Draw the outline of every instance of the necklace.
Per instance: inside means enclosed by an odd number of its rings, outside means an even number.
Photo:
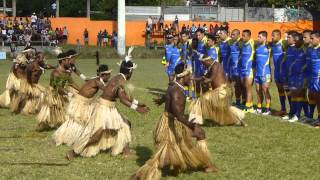
[[[178,85],[183,91],[184,89],[184,87],[176,81],[173,82]]]
[[[124,74],[120,73],[121,76],[126,80],[127,80]]]
[[[106,85],[102,78],[100,78],[100,82],[101,82],[103,86],[107,86]]]

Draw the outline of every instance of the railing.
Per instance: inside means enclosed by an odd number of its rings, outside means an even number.
[[[164,14],[165,20],[172,20],[176,15],[184,20],[214,21],[280,21],[282,22],[302,20],[320,20],[320,13],[315,12],[311,12],[303,8],[293,9],[284,8],[262,7],[232,7],[210,6],[177,6],[149,7],[144,7],[128,6],[126,11],[127,19],[146,19],[148,16],[159,17]]]

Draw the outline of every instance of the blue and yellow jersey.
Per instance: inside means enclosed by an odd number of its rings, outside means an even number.
[[[311,55],[313,47],[311,46],[304,46],[303,48],[305,52],[306,61],[307,69],[307,75],[310,79],[311,75]]]
[[[229,62],[230,50],[230,46],[231,42],[230,44],[231,38],[229,37],[227,37],[227,39],[223,41],[221,41],[219,45],[220,53],[220,59],[223,65],[224,70],[225,72],[229,72]]]
[[[306,56],[305,51],[303,47],[299,48],[297,48],[296,51],[294,60],[290,66],[289,71],[289,76],[304,76],[306,72],[306,66],[307,68],[306,61]]]
[[[320,45],[317,45],[319,46],[313,48],[311,54],[311,79],[315,81],[318,81],[319,84],[320,82],[319,83],[320,77]]]
[[[241,72],[246,71],[252,70],[252,64],[254,56],[254,43],[253,39],[251,39],[247,42],[245,42],[242,44],[240,60],[241,62],[240,66]]]
[[[173,45],[172,44],[169,44],[165,45],[165,54],[163,58],[161,63],[164,65],[166,65],[170,59],[171,57],[171,53]]]
[[[229,65],[230,69],[230,75],[234,74],[234,72],[237,76],[239,72],[240,52],[241,54],[241,43],[240,38],[236,41],[232,41],[230,44],[230,67]]]
[[[281,40],[276,43],[272,43],[272,45],[271,49],[273,61],[274,66],[275,70],[274,68],[275,73],[276,73],[280,72],[283,67],[280,66],[284,63],[283,62],[285,57],[285,52],[286,46],[285,41]]]
[[[219,47],[215,46],[213,46],[209,48],[207,53],[209,54],[207,55],[211,57],[213,61],[215,61],[219,62],[219,56],[218,55],[219,51]]]
[[[256,61],[255,65],[256,72],[256,76],[264,76],[269,75],[271,74],[270,61],[270,50],[266,44],[261,44],[256,48],[255,55]]]
[[[287,76],[287,77],[291,75],[290,73],[290,69],[295,60],[296,56],[297,48],[296,49],[295,45],[291,45],[290,47],[289,45],[286,53],[285,60],[283,62],[284,69],[282,70],[281,74]]]
[[[207,54],[207,49],[206,45],[207,45],[205,37],[204,39],[198,42],[198,46],[196,52],[198,52],[194,54],[194,69],[195,67],[194,71],[196,76],[202,76],[205,72],[205,68],[201,61],[198,59],[200,58]]]
[[[172,46],[171,51],[170,59],[168,61],[168,66],[169,68],[173,68],[174,69],[180,62],[181,64],[180,57],[180,49],[176,46]]]
[[[182,43],[180,51],[181,51],[181,60],[182,60],[187,63],[190,58],[189,57],[191,56],[191,52],[190,47],[192,42],[191,42],[192,40],[190,39],[186,42]]]

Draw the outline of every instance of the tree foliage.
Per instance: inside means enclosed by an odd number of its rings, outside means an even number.
[[[222,5],[227,6],[243,6],[245,2],[248,2],[249,6],[266,6],[271,7],[273,3],[277,7],[304,7],[308,9],[316,9],[320,10],[320,5],[319,0],[241,0],[218,0]],[[17,0],[17,10],[18,16],[24,16],[31,15],[32,12],[41,12],[49,14],[49,10],[51,9],[51,4],[56,0]],[[117,0],[91,0],[91,9],[94,13],[93,12],[93,16],[99,16],[109,19],[115,19],[117,16]],[[60,16],[71,16],[73,17],[86,16],[86,4],[87,0],[60,0]],[[147,6],[158,6],[179,5],[183,5],[186,0],[126,0],[126,5]],[[11,7],[11,0],[7,0],[7,7]],[[0,0],[1,4],[3,2]]]

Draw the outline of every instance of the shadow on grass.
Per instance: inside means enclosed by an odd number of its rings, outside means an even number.
[[[139,166],[145,165],[144,164],[152,155],[152,150],[150,148],[143,146],[138,145],[135,149],[137,157],[138,157],[136,161]]]
[[[166,167],[162,169],[162,177],[170,178],[171,177],[176,177],[180,174],[183,174],[190,175],[196,172],[204,172],[204,170],[205,169],[201,168],[188,169],[184,171],[172,169],[169,168],[171,167]]]
[[[156,96],[162,95],[166,94],[166,90],[157,88],[153,88],[147,87],[149,88],[145,88],[147,89],[149,94]]]

